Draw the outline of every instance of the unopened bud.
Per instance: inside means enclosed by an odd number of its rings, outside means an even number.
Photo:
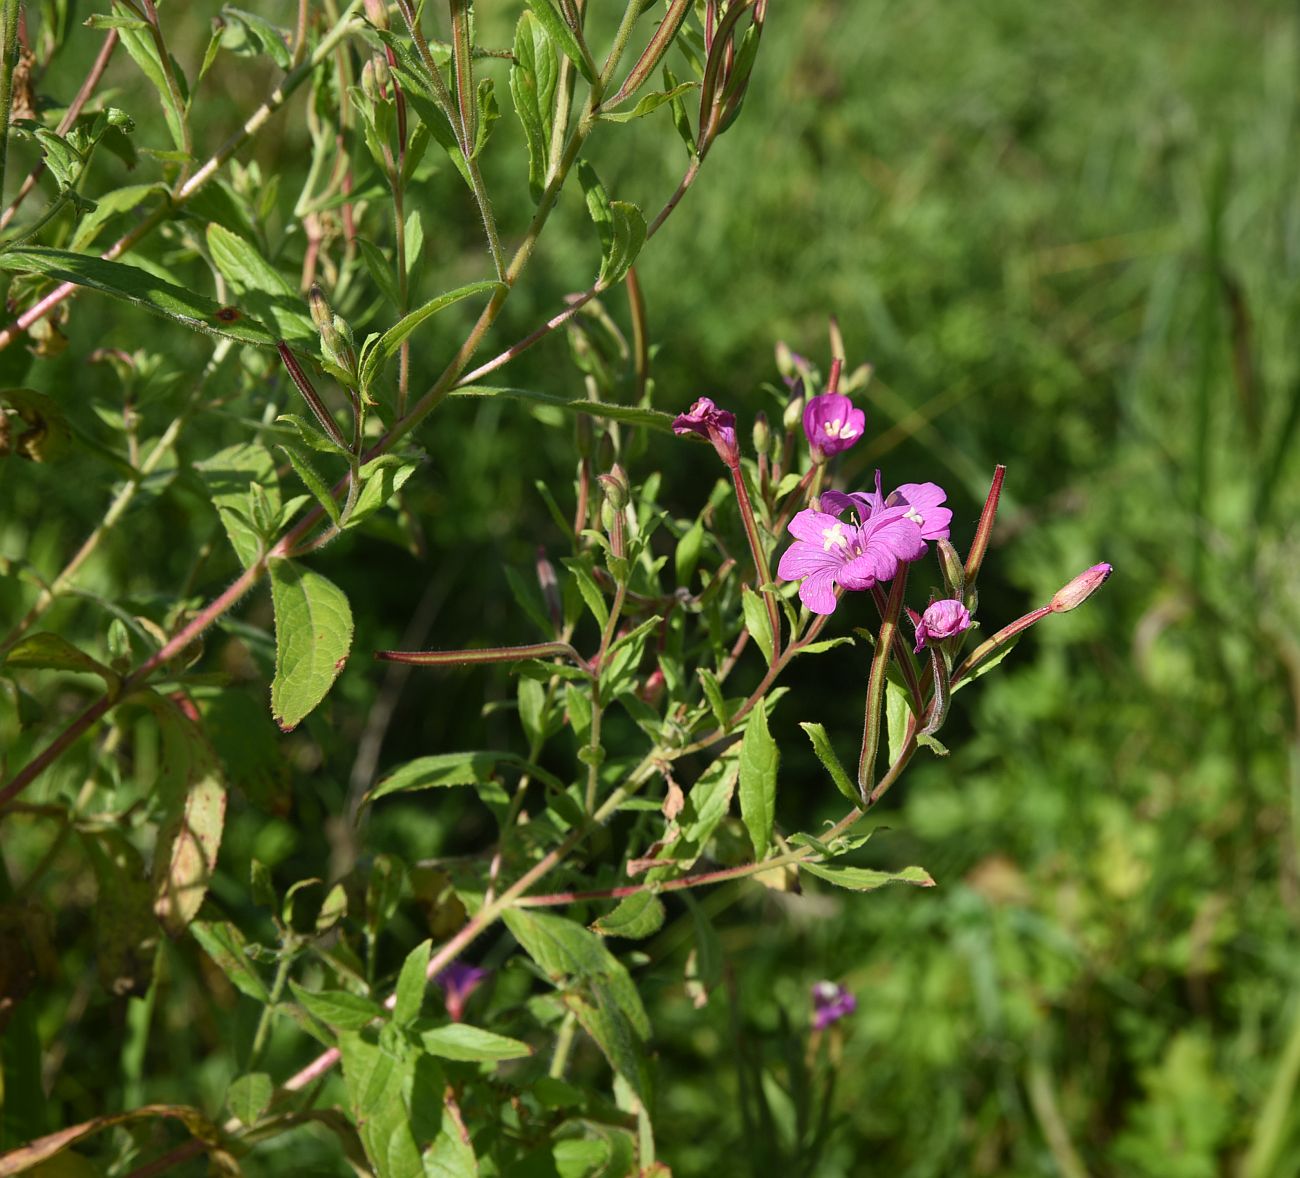
[[[756,416],[753,427],[752,439],[755,452],[759,455],[767,454],[771,440],[771,436],[766,414],[760,411]]]
[[[782,418],[782,424],[785,431],[789,434],[801,429],[805,402],[803,396],[796,396],[786,405]]]
[[[557,576],[553,565],[550,561],[544,548],[539,547],[537,551],[536,566],[537,579],[551,620],[557,631],[561,628],[563,620],[562,605]]]
[[[615,512],[621,512],[628,502],[630,491],[630,486],[625,473],[619,465],[615,464],[609,473],[598,476],[598,480],[604,490],[606,501]]]
[[[935,543],[941,568],[950,597],[958,599],[962,598],[965,580],[964,563],[954,547],[947,538],[941,538]]]
[[[1103,584],[1112,572],[1112,566],[1108,563],[1099,563],[1084,571],[1060,589],[1053,597],[1049,605],[1051,611],[1057,613],[1069,612],[1079,606]]]
[[[376,58],[371,58],[366,61],[363,67],[361,77],[361,88],[363,93],[372,103],[380,101],[383,97],[381,86],[377,78]]]
[[[355,377],[357,363],[351,329],[345,320],[333,312],[320,285],[313,282],[308,295],[311,315],[320,333],[322,358],[342,370],[350,377]]]
[[[793,352],[784,341],[778,341],[775,346],[775,362],[782,377],[789,379],[797,375]]]
[[[389,26],[386,3],[382,0],[365,0],[365,7],[367,19],[376,29],[387,30]]]

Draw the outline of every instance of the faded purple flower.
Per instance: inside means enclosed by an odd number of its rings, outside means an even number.
[[[865,590],[882,581],[891,580],[901,561],[915,560],[925,549],[919,526],[907,516],[905,508],[884,509],[858,527],[841,521],[834,516],[810,509],[798,512],[787,528],[797,539],[781,556],[777,575],[785,580],[801,580],[798,597],[813,613],[831,614],[836,607],[835,584],[851,590]]]
[[[811,398],[806,404],[803,414],[803,428],[811,449],[814,461],[819,462],[852,446],[863,436],[865,425],[864,411],[854,407],[849,396],[837,393],[827,393]]]
[[[940,641],[961,633],[971,626],[971,618],[968,610],[960,601],[952,599],[943,599],[930,603],[916,628],[916,641],[915,650],[919,652],[928,642]]]
[[[445,1007],[450,1018],[455,1022],[461,1022],[465,1005],[471,995],[487,977],[490,970],[457,962],[452,962],[435,976],[434,980],[443,990]]]
[[[695,433],[708,439],[713,445],[719,456],[727,466],[733,469],[739,465],[739,450],[735,430],[735,417],[731,412],[718,408],[710,398],[702,397],[695,401],[689,412],[678,416],[673,422],[673,429],[676,434]]]
[[[857,1003],[855,996],[844,987],[829,981],[821,981],[814,984],[811,989],[813,1008],[813,1026],[815,1030],[821,1031],[842,1018],[856,1011]]]
[[[946,492],[935,483],[907,483],[901,485],[885,497],[882,492],[881,473],[877,470],[874,492],[863,493],[823,492],[821,496],[821,506],[837,515],[852,508],[864,521],[883,510],[898,507],[906,507],[908,516],[920,526],[923,540],[948,539],[952,514],[951,509],[941,506],[946,500]]]

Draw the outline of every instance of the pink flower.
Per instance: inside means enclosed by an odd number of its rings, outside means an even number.
[[[1050,606],[1051,610],[1058,613],[1068,612],[1079,606],[1107,580],[1113,569],[1109,563],[1099,563],[1079,574],[1053,596]]]
[[[953,599],[943,599],[931,603],[924,612],[916,629],[916,641],[915,650],[919,652],[928,642],[940,641],[963,632],[971,626],[971,618],[968,610],[961,602]]]
[[[491,972],[487,969],[457,962],[453,962],[434,976],[434,981],[444,991],[444,1005],[449,1016],[454,1023],[462,1021],[464,1008],[471,994],[478,988]]]
[[[814,984],[810,990],[813,1004],[813,1029],[820,1031],[856,1010],[857,1004],[855,996],[844,987],[829,981],[821,981]]]
[[[842,522],[833,515],[810,509],[801,510],[789,524],[789,531],[797,538],[781,557],[777,575],[784,580],[800,580],[799,600],[814,613],[831,614],[836,607],[835,585],[852,590],[864,590],[895,576],[900,562],[914,560],[926,550],[918,524],[908,518],[905,507],[883,510],[859,526]]]
[[[727,466],[734,469],[739,465],[739,452],[735,429],[735,417],[731,412],[718,408],[710,398],[702,397],[695,401],[688,413],[679,415],[674,421],[673,429],[676,434],[696,433],[710,441],[720,457]]]
[[[946,492],[935,483],[903,483],[886,497],[881,492],[881,472],[877,469],[875,491],[870,493],[847,493],[836,491],[823,491],[820,501],[823,508],[838,515],[852,508],[864,522],[880,511],[897,507],[906,507],[908,516],[920,526],[923,540],[948,539],[953,511],[941,505],[946,501]]]
[[[803,414],[803,427],[816,463],[851,447],[863,436],[865,425],[864,411],[854,407],[849,397],[838,393],[828,393],[811,398],[806,404]]]

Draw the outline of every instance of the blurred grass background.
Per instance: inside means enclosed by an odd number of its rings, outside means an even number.
[[[957,544],[968,542],[994,462],[1009,465],[1001,522],[981,592],[985,626],[1012,619],[1097,559],[1117,573],[1085,609],[1039,626],[997,673],[956,698],[948,760],[921,760],[891,797],[873,850],[891,862],[926,865],[938,888],[793,900],[754,887],[713,894],[733,995],[695,1011],[680,990],[681,950],[652,942],[646,975],[658,1037],[661,1153],[678,1175],[767,1174],[1282,1176],[1300,1173],[1300,737],[1300,484],[1293,447],[1300,406],[1300,137],[1297,133],[1300,22],[1291,3],[988,3],[821,0],[773,6],[746,110],[639,268],[655,343],[656,405],[672,412],[707,393],[742,416],[773,407],[775,339],[824,361],[826,316],[838,314],[852,362],[871,361],[867,441],[844,460],[849,481],[933,479],[949,488]],[[319,566],[350,592],[361,651],[394,645],[428,593],[430,645],[528,639],[500,569],[560,540],[531,483],[541,478],[566,497],[573,442],[499,403],[456,402],[422,430],[432,461],[407,495],[433,555],[426,563],[361,536],[330,547]],[[122,1054],[139,1007],[87,989],[91,903],[71,869],[47,906],[63,954],[34,1031],[76,1068],[47,1067],[54,1098],[29,1116],[48,1129],[128,1100],[185,1098],[218,1104],[232,1066],[221,1047],[248,1019],[176,950],[146,1059]],[[233,812],[219,900],[238,911],[252,854],[289,880],[318,872],[337,840],[354,750],[379,678],[356,658],[327,712],[291,742],[291,779],[266,785],[277,800]],[[802,676],[772,722],[786,753],[779,818],[790,829],[839,813],[795,722],[816,717],[852,746],[865,670],[839,651]],[[54,571],[93,521],[112,472],[85,479],[2,462],[3,553]],[[860,1002],[837,1036],[833,1124],[814,1170],[799,1163],[807,985],[825,976],[845,983]],[[460,746],[479,722],[484,675],[413,679],[402,698],[380,764]],[[137,552],[216,525],[177,491],[126,520],[93,569],[100,583],[165,593],[190,559],[158,557],[152,580],[132,565]],[[567,206],[499,337],[503,347],[590,279],[595,248],[576,199]],[[475,812],[444,799],[379,811],[366,835],[371,849],[428,858],[482,836]],[[594,152],[610,194],[657,208],[686,161],[676,140],[643,133]],[[67,328],[74,347],[26,375],[40,389],[85,389],[88,341],[133,348],[157,324],[83,297]],[[482,261],[473,215],[444,169],[429,191],[430,287],[476,277]],[[693,515],[714,474],[657,439],[631,477],[667,470],[669,509]],[[557,339],[511,365],[508,383],[560,392],[581,387]],[[302,140],[291,117],[254,153],[282,175],[287,208]],[[125,62],[114,65],[120,100],[149,132],[138,81]],[[292,1172],[331,1172],[326,1146],[298,1142]],[[189,439],[196,457],[239,434],[215,419]],[[420,374],[432,379],[453,327],[438,324]],[[61,615],[68,629],[102,634],[103,622],[75,604]],[[5,831],[11,871],[45,850]],[[480,11],[485,37],[507,43],[504,17]],[[527,212],[503,194],[502,222],[517,231]],[[518,173],[518,153],[494,163],[500,188]],[[200,54],[207,15],[195,8],[190,56]],[[231,114],[212,104],[213,142]],[[0,585],[7,614],[22,590]]]

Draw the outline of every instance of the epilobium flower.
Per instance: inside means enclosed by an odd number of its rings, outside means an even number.
[[[968,610],[960,601],[949,599],[941,599],[930,604],[924,612],[916,629],[916,641],[915,650],[919,652],[928,642],[939,641],[961,633],[971,626],[971,618]]]
[[[863,436],[865,425],[864,411],[854,407],[849,397],[838,393],[828,393],[811,398],[803,410],[803,427],[815,462],[822,462],[828,457],[848,449]]]
[[[678,416],[673,422],[673,429],[676,434],[695,433],[708,439],[726,465],[734,469],[739,465],[739,452],[735,429],[735,417],[731,412],[718,408],[710,398],[702,397],[695,401],[689,412]]]
[[[457,962],[452,962],[435,976],[434,981],[444,991],[444,1003],[449,1017],[455,1022],[461,1022],[465,1005],[474,990],[478,988],[490,973],[487,969]]]
[[[813,1029],[820,1031],[856,1010],[857,1004],[855,996],[844,987],[829,981],[821,981],[814,984],[810,990],[813,1004]]]
[[[905,507],[907,515],[917,523],[925,540],[948,539],[952,513],[951,509],[941,506],[947,499],[944,489],[933,483],[904,483],[886,496],[882,495],[881,473],[877,469],[874,492],[862,493],[847,493],[836,491],[825,491],[821,496],[822,507],[838,515],[851,508],[865,521],[881,511],[898,507]]]
[[[890,580],[896,573],[900,562],[917,559],[925,550],[919,526],[908,517],[904,507],[884,510],[859,526],[843,522],[833,515],[809,509],[798,512],[787,528],[797,538],[781,557],[777,575],[785,580],[801,580],[799,598],[813,613],[828,614],[836,609],[835,584],[851,590],[865,590],[882,581]]]
[[[1077,576],[1059,590],[1053,597],[1050,603],[1050,611],[1060,613],[1072,610],[1082,603],[1107,580],[1112,571],[1112,565],[1103,562],[1093,566]]]

